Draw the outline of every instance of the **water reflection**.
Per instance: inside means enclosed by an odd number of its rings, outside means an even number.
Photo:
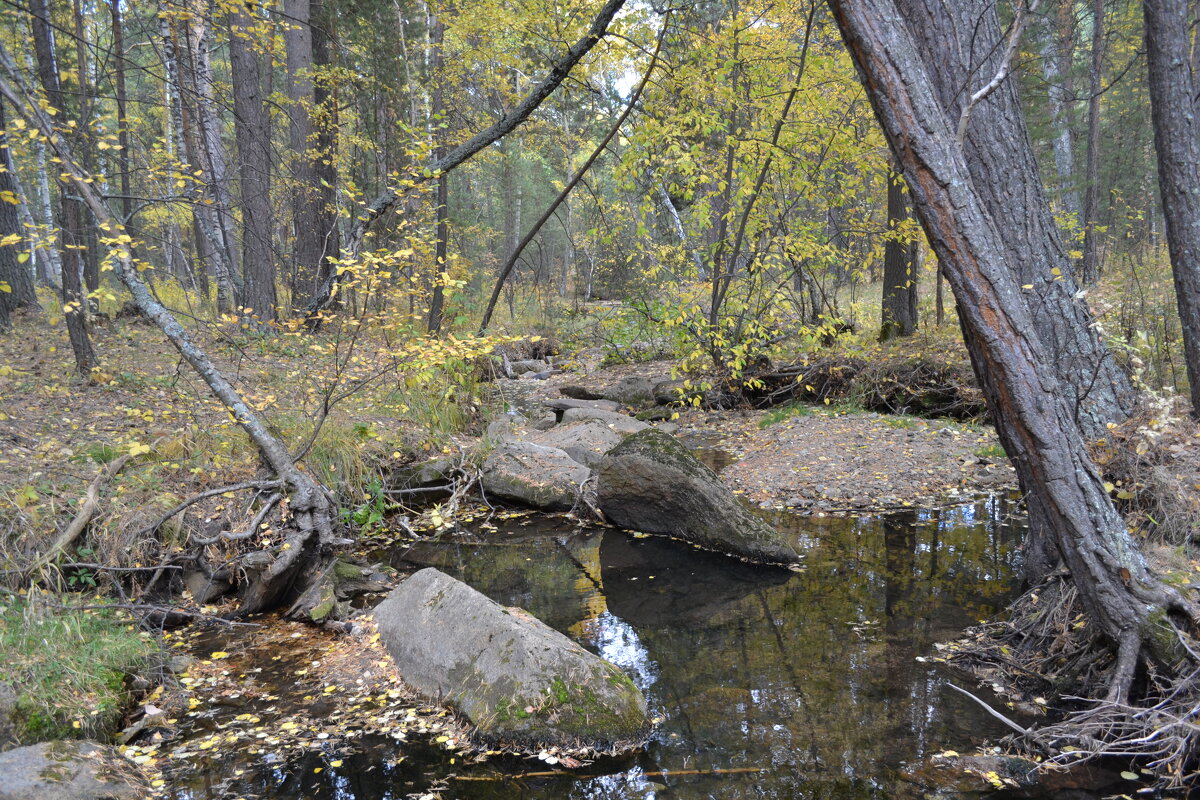
[[[614,530],[579,534],[550,519],[476,540],[424,545],[404,555],[412,564],[438,566],[506,605],[519,605],[625,669],[665,718],[648,751],[630,759],[594,764],[590,777],[528,776],[530,764],[485,765],[440,789],[441,798],[472,798],[884,798],[915,791],[895,778],[900,764],[946,748],[964,749],[1002,731],[969,701],[944,688],[942,673],[915,657],[1003,605],[1011,588],[1013,550],[1020,533],[1007,519],[1009,504],[997,499],[941,511],[915,511],[860,520],[802,518],[781,514],[771,520],[805,551],[805,569],[799,573],[756,567],[659,538],[635,539]],[[404,762],[387,767],[385,748],[346,759],[344,768],[317,773],[299,764],[269,791],[273,797],[373,798],[416,796],[455,770],[438,751],[407,751]],[[241,792],[266,782],[261,774],[228,784]]]

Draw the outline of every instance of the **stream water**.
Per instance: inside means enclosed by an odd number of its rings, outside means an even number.
[[[934,642],[954,638],[963,628],[999,610],[1009,597],[1020,524],[1006,499],[995,498],[939,511],[914,511],[860,519],[777,516],[771,519],[807,556],[800,572],[759,568],[660,538],[635,538],[615,530],[576,531],[564,520],[535,516],[511,520],[486,536],[465,535],[392,554],[397,567],[434,566],[455,575],[502,604],[519,606],[625,669],[663,719],[647,749],[634,757],[599,761],[571,775],[529,775],[554,770],[537,761],[500,761],[464,768],[438,747],[409,744],[400,756],[391,740],[361,741],[337,768],[314,769],[304,756],[288,763],[212,761],[204,774],[177,774],[171,779],[175,798],[258,797],[358,800],[430,796],[467,799],[566,798],[616,800],[620,798],[885,798],[922,795],[899,776],[903,765],[947,749],[965,750],[1004,733],[983,710],[945,685],[953,676],[929,660]]]

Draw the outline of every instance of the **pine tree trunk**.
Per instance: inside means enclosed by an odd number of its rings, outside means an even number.
[[[908,243],[889,238],[885,244],[881,327],[879,337],[880,341],[912,335],[917,327],[917,277],[912,259],[913,249]],[[908,221],[909,215],[905,188],[900,174],[889,169],[887,196],[888,227],[891,233]]]
[[[70,180],[59,177],[60,197],[59,218],[62,258],[62,297],[66,326],[78,373],[86,375],[98,364],[92,348],[86,322],[86,300],[83,293],[83,250],[87,244],[87,237],[83,227],[84,214],[80,203],[75,197]],[[56,118],[60,125],[67,125],[70,118],[59,78],[59,68],[48,0],[31,0],[30,5],[39,79],[49,104],[58,111]]]
[[[1146,0],[1143,4],[1152,117],[1154,125],[1160,190],[1183,339],[1193,416],[1200,417],[1200,122],[1197,118],[1196,91],[1199,83],[1191,68],[1191,43],[1188,36],[1190,17],[1188,0]]]
[[[293,309],[301,309],[311,303],[318,286],[328,270],[327,259],[338,255],[335,185],[337,179],[334,155],[336,124],[329,116],[334,110],[328,99],[329,93],[315,71],[329,62],[327,23],[319,0],[286,0],[284,8],[288,23],[284,34],[287,57],[289,140],[291,146],[292,218],[293,245],[289,273]]]
[[[1039,210],[1029,204],[1045,197],[1014,197],[1003,216],[993,216],[956,137],[958,114],[947,114],[915,39],[936,34],[918,19],[899,12],[895,0],[828,0],[893,152],[903,169],[918,214],[955,295],[966,342],[1002,442],[1071,575],[1089,619],[1119,652],[1108,699],[1125,700],[1135,667],[1161,612],[1180,609],[1195,618],[1196,613],[1177,592],[1158,581],[1149,571],[1089,458],[1077,421],[1073,398],[1065,390],[1039,337],[1010,252],[1011,246],[998,231],[1018,217],[1035,217]],[[992,156],[1008,159],[1010,169],[1031,168],[1018,152],[1017,142]],[[1044,252],[1049,245],[1044,244],[1030,253]]]
[[[0,310],[6,321],[2,327],[8,328],[9,313],[20,308],[40,309],[28,258],[24,264],[18,257],[26,252],[15,246],[0,247],[0,283],[7,285],[0,288]],[[10,196],[19,197],[20,191],[14,180],[15,173],[7,141],[4,103],[0,100],[0,162],[4,167],[0,177],[0,237],[15,235],[24,238],[25,234],[19,216],[19,204],[1,198]]]
[[[1006,80],[971,111],[964,146],[967,167],[989,215],[1006,223],[998,231],[1009,263],[1014,265],[1021,285],[1031,285],[1023,294],[1037,336],[1077,410],[1077,422],[1086,439],[1099,439],[1107,434],[1107,423],[1124,421],[1138,400],[1129,381],[1102,342],[1071,275],[1071,265],[1050,212],[1017,96],[1015,80]],[[1004,54],[1004,37],[993,0],[957,0],[951,7],[941,0],[897,0],[897,7],[916,34],[914,43],[945,115],[957,124],[969,96],[996,75]],[[1028,209],[1028,213],[1013,214],[1014,205]]]
[[[277,305],[275,280],[276,269],[272,244],[273,220],[271,197],[271,163],[269,118],[264,105],[265,98],[260,63],[252,28],[256,20],[243,9],[230,14],[230,57],[238,164],[241,192],[243,255],[242,259],[244,283],[241,314],[258,326],[275,321]]]
[[[1091,42],[1091,56],[1089,76],[1089,92],[1085,176],[1085,197],[1081,223],[1084,233],[1083,252],[1079,273],[1079,280],[1088,286],[1099,279],[1099,234],[1097,230],[1100,200],[1099,171],[1100,132],[1100,102],[1103,78],[1104,10],[1104,0],[1093,0],[1093,26]]]

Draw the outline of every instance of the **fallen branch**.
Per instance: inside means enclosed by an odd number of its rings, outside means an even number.
[[[99,506],[100,490],[119,473],[134,456],[127,453],[107,463],[88,486],[79,509],[69,524],[55,540],[47,551],[27,571],[33,573],[46,566],[75,542],[84,532]]]

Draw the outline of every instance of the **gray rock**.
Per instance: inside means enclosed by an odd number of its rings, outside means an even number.
[[[658,430],[668,435],[674,435],[680,430],[680,426],[673,422],[666,421],[658,423],[654,427]]]
[[[208,575],[198,570],[184,572],[183,580],[186,587],[191,593],[196,603],[204,605],[226,594],[233,589],[233,584],[227,580]]]
[[[575,506],[581,487],[591,474],[589,468],[575,461],[565,451],[528,442],[506,441],[500,443],[487,457],[483,466],[481,482],[485,492],[538,508],[553,510],[567,510]]]
[[[557,423],[557,419],[556,414],[550,413],[538,417],[532,424],[533,429],[537,431],[545,431],[554,427]]]
[[[433,568],[425,568],[404,581],[373,612],[383,641],[405,681],[431,700],[446,702],[468,717],[486,739],[529,746],[607,746],[635,744],[647,734],[650,726],[644,697],[622,671],[521,610],[502,607],[469,586]]]
[[[528,359],[514,361],[510,363],[510,367],[513,374],[518,377],[526,373],[535,373],[544,371],[548,369],[550,365],[546,361],[539,359]]]
[[[0,682],[0,753],[17,745],[16,715],[17,711],[17,696],[10,684]]]
[[[669,376],[660,375],[651,377],[632,375],[622,379],[602,390],[602,397],[629,406],[649,405],[655,403],[655,388],[662,382],[669,380]]]
[[[592,390],[582,386],[576,385],[561,386],[559,391],[564,396],[568,398],[584,400],[598,400],[603,399],[601,394],[597,393]]]
[[[522,416],[510,413],[499,417],[488,423],[485,434],[486,438],[493,441],[502,441],[519,437],[519,429],[525,420]]]
[[[713,471],[694,458],[680,442],[661,431],[650,429],[631,436],[607,454],[597,469],[599,506],[607,519],[615,525],[631,530],[673,536],[703,547],[762,563],[790,564],[800,560],[797,552],[779,533],[751,513],[719,479]]]
[[[620,404],[610,400],[581,400],[566,398],[545,401],[544,405],[560,415],[567,410],[574,408],[589,408],[617,412],[620,408]]]
[[[649,428],[648,424],[627,415],[605,410],[588,408],[573,408],[565,411],[563,415],[563,423],[586,421],[596,421],[623,435],[629,435]]]
[[[590,420],[567,422],[564,418],[564,423],[549,430],[531,435],[527,441],[544,446],[557,448],[565,452],[574,460],[593,469],[606,453],[622,441],[623,435],[598,421]]]
[[[85,741],[54,741],[10,750],[0,755],[0,800],[135,800],[149,795],[149,789],[135,780],[133,770],[125,769],[118,774],[109,764],[123,764],[122,757],[112,748]]]

